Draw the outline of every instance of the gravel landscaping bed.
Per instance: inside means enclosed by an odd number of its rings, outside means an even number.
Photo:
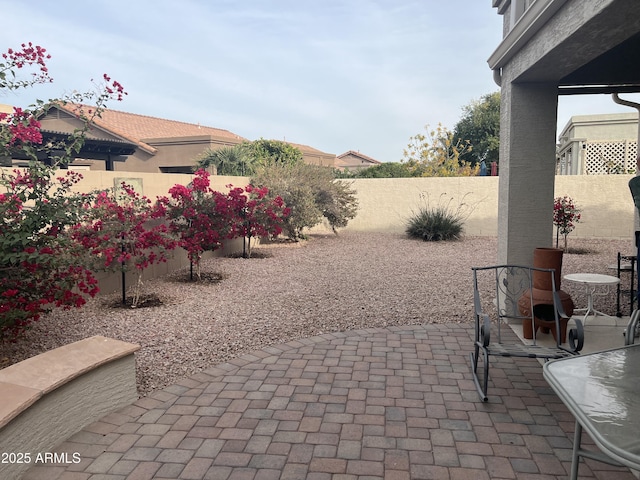
[[[257,247],[254,258],[215,258],[204,262],[205,282],[187,282],[188,272],[182,271],[145,283],[145,294],[158,294],[162,305],[133,309],[114,306],[121,294],[99,296],[79,310],[56,311],[44,317],[16,343],[0,345],[0,368],[44,351],[94,335],[102,335],[142,345],[136,356],[139,394],[143,395],[173,383],[178,379],[232,358],[270,345],[330,332],[367,328],[428,323],[468,323],[472,329],[471,266],[492,265],[496,260],[496,238],[468,237],[460,241],[430,243],[411,240],[400,234],[344,233],[339,236],[316,235],[298,244],[278,243]],[[581,272],[616,274],[607,267],[616,263],[617,252],[634,253],[632,241],[578,239],[569,237],[569,248],[581,252],[564,254],[563,274]],[[607,298],[598,298],[597,309],[615,315],[615,292]],[[562,286],[580,307],[586,303],[583,293],[565,282]]]

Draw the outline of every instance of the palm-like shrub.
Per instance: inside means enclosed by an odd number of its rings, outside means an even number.
[[[215,166],[217,175],[244,176],[250,175],[254,173],[254,167],[253,160],[248,150],[244,144],[233,146],[224,146],[215,150],[209,149],[203,153],[196,163],[195,170],[203,169],[207,169],[211,166]]]

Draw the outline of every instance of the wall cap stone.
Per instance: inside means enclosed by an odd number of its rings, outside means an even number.
[[[44,395],[52,391],[90,371],[115,360],[130,355],[139,350],[141,346],[101,336],[94,336],[40,354],[0,370],[0,388],[3,393],[3,402],[0,402],[0,429]]]

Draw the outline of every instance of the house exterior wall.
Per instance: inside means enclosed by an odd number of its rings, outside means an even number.
[[[333,167],[335,163],[335,155],[330,154],[318,151],[316,152],[312,152],[306,151],[301,149],[303,156],[303,161],[307,164],[321,166],[329,167]]]
[[[197,159],[206,151],[210,149],[214,150],[226,146],[234,146],[241,142],[235,142],[208,135],[197,137],[166,138],[152,139],[142,139],[143,142],[155,148],[157,153],[152,155],[139,149],[123,163],[119,164],[115,169],[120,171],[161,172],[166,172],[171,168],[182,167],[188,170],[195,166]]]
[[[638,131],[638,113],[617,113],[613,114],[581,115],[572,117],[567,125],[559,137],[578,138],[585,138],[591,140],[603,140],[636,139]]]
[[[572,117],[561,133],[558,150],[556,173],[560,175],[631,173],[635,172],[637,148],[638,120],[638,113],[619,113],[615,114],[583,115]]]
[[[347,169],[351,171],[358,171],[369,167],[375,164],[362,158],[352,154],[348,154],[340,157],[340,169]]]

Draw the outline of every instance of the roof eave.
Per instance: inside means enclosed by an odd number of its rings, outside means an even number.
[[[511,29],[488,60],[489,67],[493,70],[498,70],[508,63],[523,47],[555,14],[568,0],[536,0],[529,7]],[[494,7],[497,7],[500,2],[494,1]]]

